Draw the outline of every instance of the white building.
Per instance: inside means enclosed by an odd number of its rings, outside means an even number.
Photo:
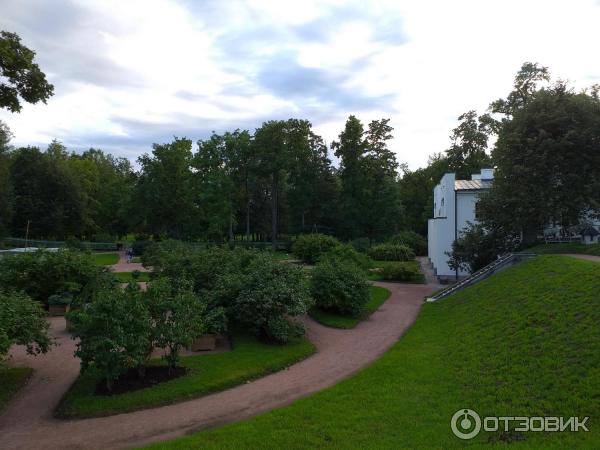
[[[449,256],[445,252],[451,252],[452,243],[460,236],[461,231],[467,227],[467,222],[477,223],[477,205],[480,194],[491,187],[491,183],[493,179],[493,169],[482,169],[480,174],[473,174],[470,180],[455,180],[455,173],[448,173],[443,176],[439,183],[434,189],[434,217],[428,221],[428,255],[437,276],[440,280],[453,280],[459,277],[468,275],[468,272],[452,270],[448,265]]]

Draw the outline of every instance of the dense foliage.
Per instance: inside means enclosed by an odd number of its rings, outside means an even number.
[[[206,298],[209,304],[209,326],[222,328],[222,311],[224,311],[228,320],[243,324],[262,338],[275,342],[285,343],[295,334],[301,332],[297,324],[293,324],[293,318],[306,312],[311,305],[311,301],[303,270],[295,265],[281,263],[268,251],[261,251],[236,248],[232,249],[214,246],[209,248],[172,241],[166,241],[152,245],[144,256],[144,262],[152,265],[159,275],[174,280],[185,278],[190,281],[193,291]]]
[[[278,343],[286,343],[293,335],[303,334],[303,329],[300,324],[292,322],[289,319],[306,313],[311,305],[311,300],[307,284],[302,269],[289,264],[283,264],[264,254],[255,258],[248,267],[246,282],[234,301],[233,314],[238,321],[249,325],[259,336]]]
[[[132,287],[125,290],[117,289],[106,289],[92,303],[86,304],[84,308],[69,313],[69,317],[73,324],[73,336],[78,339],[75,355],[81,359],[82,371],[92,371],[105,381],[107,390],[111,391],[113,382],[121,375],[129,370],[143,367],[152,348],[151,343],[152,330],[149,312],[141,292]]]
[[[305,234],[297,237],[292,246],[292,253],[299,259],[308,264],[315,264],[321,256],[329,251],[333,248],[339,245],[339,241],[335,238],[331,236],[322,234],[315,233],[313,234]]]
[[[86,299],[91,297],[99,286],[110,281],[110,277],[102,267],[97,266],[89,253],[66,249],[55,252],[41,251],[0,257],[0,287],[22,290],[32,298],[42,303],[47,303],[50,297],[55,295]]]
[[[48,334],[49,325],[45,318],[45,312],[39,303],[34,301],[24,293],[11,290],[0,290],[0,364],[2,364],[12,344],[25,345],[28,353],[32,354],[47,353],[52,342]]]
[[[356,317],[362,313],[369,299],[369,285],[365,273],[354,265],[346,261],[328,258],[321,262],[313,269],[310,288],[317,307],[325,310]]]
[[[407,261],[415,259],[415,254],[411,248],[402,244],[384,243],[386,244],[379,244],[374,246],[369,249],[368,253],[370,257],[376,260],[389,261]]]

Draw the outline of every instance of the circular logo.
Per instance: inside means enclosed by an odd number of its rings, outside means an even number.
[[[479,415],[474,411],[470,409],[460,409],[452,416],[451,423],[451,428],[456,437],[465,440],[474,438],[481,431],[481,420]]]

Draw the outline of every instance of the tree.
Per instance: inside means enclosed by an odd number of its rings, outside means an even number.
[[[340,159],[339,175],[341,180],[340,203],[341,222],[339,231],[342,236],[349,238],[362,236],[361,224],[364,219],[368,204],[366,193],[368,187],[362,164],[363,156],[366,150],[366,143],[363,138],[364,128],[359,119],[352,115],[346,121],[344,130],[340,133],[338,141],[332,143],[332,147],[335,151],[335,156]]]
[[[505,116],[504,120],[509,120],[514,113],[525,106],[535,95],[539,88],[539,83],[550,81],[550,75],[547,67],[540,66],[539,63],[525,62],[515,77],[513,91],[509,93],[506,99],[499,99],[493,102],[490,106],[491,112],[501,114]]]
[[[365,133],[366,151],[363,161],[363,165],[366,178],[368,211],[365,209],[362,221],[362,234],[372,239],[382,239],[398,231],[402,217],[402,209],[397,182],[398,172],[397,174],[398,165],[395,154],[388,147],[387,142],[392,139],[393,128],[389,125],[389,119],[373,120]]]
[[[231,170],[226,149],[225,137],[213,133],[208,140],[198,141],[198,152],[194,155],[192,166],[197,170],[194,174],[195,184],[198,194],[199,203],[201,207],[205,231],[208,238],[220,242],[228,229],[230,240],[233,240],[233,214],[235,191]]]
[[[138,219],[137,228],[154,234],[158,236],[163,235],[179,239],[192,237],[198,234],[197,220],[199,207],[194,189],[193,176],[191,169],[192,161],[192,140],[175,138],[174,142],[167,144],[154,144],[152,155],[145,154],[138,158],[141,170],[133,198],[135,215]]]
[[[168,350],[164,357],[168,365],[170,374],[175,369],[179,360],[179,354],[182,347],[191,345],[192,341],[208,331],[208,303],[192,291],[191,285],[186,282],[171,282],[165,278],[152,282],[144,297],[151,319],[152,325],[150,352],[154,346]]]
[[[7,291],[0,289],[0,364],[2,363],[11,345],[25,345],[27,353],[34,355],[47,352],[53,342],[48,334],[49,324],[46,320],[46,313],[40,304],[28,297],[25,293],[11,290]]]
[[[23,45],[19,36],[15,33],[0,30],[0,72],[3,78],[0,84],[0,107],[5,108],[12,112],[20,112],[22,108],[20,98],[29,103],[46,102],[53,94],[54,87],[46,81],[45,75],[34,62],[35,52]]]
[[[482,199],[481,206],[484,222],[488,228],[501,229],[505,232],[521,232],[525,243],[531,243],[547,224],[554,223],[566,227],[576,224],[591,210],[599,211],[600,205],[600,99],[585,92],[576,93],[561,82],[557,82],[553,86],[537,91],[530,100],[505,121],[498,135],[498,139],[492,155],[497,166],[494,183],[489,194]]]
[[[492,132],[492,120],[489,115],[485,115],[478,117],[476,112],[471,110],[458,117],[459,125],[453,129],[451,135],[452,143],[450,147],[446,152],[449,169],[456,174],[457,179],[468,179],[472,173],[478,173],[481,169],[492,165],[491,159],[487,152],[488,144],[488,140]]]
[[[10,130],[4,122],[0,121],[0,237],[8,232],[12,218],[12,187],[10,181],[10,167],[11,157],[10,153],[11,148],[9,144],[12,137]]]
[[[107,391],[111,391],[115,380],[130,369],[140,369],[146,361],[148,349],[150,345],[151,329],[150,317],[140,291],[131,286],[124,290],[117,288],[107,289],[92,302],[84,308],[69,313],[73,326],[73,339],[79,339],[75,355],[80,358],[82,371],[93,371],[95,375],[105,382]]]

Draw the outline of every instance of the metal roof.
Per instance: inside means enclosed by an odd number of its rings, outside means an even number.
[[[588,226],[581,231],[581,235],[584,236],[588,236],[593,237],[599,235],[600,235],[600,231],[599,233],[593,226]]]
[[[491,186],[491,180],[455,180],[455,191],[466,190],[478,190],[489,189]]]

